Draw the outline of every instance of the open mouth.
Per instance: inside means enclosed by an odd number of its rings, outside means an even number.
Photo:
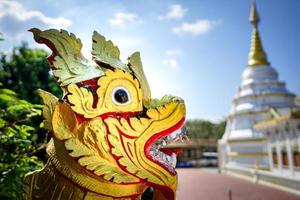
[[[183,141],[188,140],[186,125],[183,125],[183,120],[182,122],[178,124],[171,128],[177,128],[170,131],[173,131],[167,134],[168,135],[162,134],[159,135],[163,135],[155,139],[149,146],[147,150],[148,150],[149,154],[148,154],[151,158],[153,160],[157,162],[173,174],[176,174],[175,169],[177,161],[177,156],[180,152],[180,151],[172,149],[167,148],[167,145],[171,143],[179,140]]]

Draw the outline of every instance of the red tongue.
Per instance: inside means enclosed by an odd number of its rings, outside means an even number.
[[[183,150],[177,149],[170,149],[166,148],[163,148],[159,149],[159,150],[168,155],[172,155],[172,153],[176,153],[174,154],[178,155],[183,152],[181,151]]]

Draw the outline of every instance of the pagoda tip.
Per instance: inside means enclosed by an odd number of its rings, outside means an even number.
[[[259,22],[260,20],[258,12],[257,12],[255,0],[252,0],[251,10],[250,13],[249,20],[252,24],[256,26]]]

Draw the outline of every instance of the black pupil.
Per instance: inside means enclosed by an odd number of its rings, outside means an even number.
[[[115,100],[119,103],[126,103],[128,100],[128,95],[126,91],[122,89],[118,89],[115,93],[114,96]]]

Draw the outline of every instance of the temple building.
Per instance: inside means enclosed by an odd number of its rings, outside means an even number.
[[[227,124],[225,132],[221,140],[219,140],[219,166],[221,171],[227,173],[254,180],[258,183],[271,185],[300,194],[300,115],[299,98],[294,94],[287,90],[285,83],[278,79],[278,72],[271,65],[263,48],[259,33],[258,24],[260,20],[255,3],[253,0],[249,19],[253,27],[248,64],[242,75],[242,82],[237,92],[232,101],[232,106],[227,119]]]

